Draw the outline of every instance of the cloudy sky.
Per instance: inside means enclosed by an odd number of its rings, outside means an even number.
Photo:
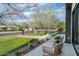
[[[47,3],[49,4],[45,3],[40,3],[39,5],[38,3],[38,8],[41,10],[47,10],[45,9],[49,8],[53,9],[58,12],[59,17],[61,21],[64,21],[65,19],[65,4],[61,3]],[[32,8],[28,8],[24,14],[28,16],[30,16],[32,13],[35,7],[30,7]]]
[[[26,22],[30,20],[32,20],[32,18],[31,17],[33,12],[36,7],[37,6],[41,11],[42,9],[42,11],[47,9],[48,8],[55,9],[53,10],[57,11],[59,16],[58,16],[60,20],[61,21],[65,21],[65,4],[63,3],[40,3],[38,4],[26,4],[28,5],[24,4],[10,4],[10,5],[19,11],[23,11],[22,10],[24,11],[22,13],[27,16],[27,19],[20,20],[17,16],[12,16],[13,18],[17,18],[17,21],[15,22],[24,22],[22,21]],[[0,12],[4,11],[5,10],[7,9],[3,6],[6,4],[2,5],[4,4],[0,4]],[[12,22],[11,21],[10,19],[9,21],[5,21],[8,23]],[[8,9],[10,9],[9,6]],[[35,5],[36,5],[36,6],[35,7]]]

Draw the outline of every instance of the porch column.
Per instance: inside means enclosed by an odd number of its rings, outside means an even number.
[[[70,43],[71,41],[71,5],[72,4],[68,3],[66,5],[66,34],[65,41],[66,43]]]

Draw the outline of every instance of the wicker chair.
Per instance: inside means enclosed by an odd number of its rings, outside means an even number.
[[[45,57],[47,53],[48,56],[55,56],[60,55],[61,51],[61,50],[63,43],[59,43],[57,44],[53,47],[48,47],[44,46],[42,47],[43,49],[43,54]]]

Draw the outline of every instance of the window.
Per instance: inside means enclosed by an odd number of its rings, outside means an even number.
[[[73,17],[72,20],[72,40],[75,50],[78,56],[79,54],[79,5],[77,5],[74,10],[72,16]]]

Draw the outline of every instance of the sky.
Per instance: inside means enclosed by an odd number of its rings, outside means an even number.
[[[18,11],[22,11],[23,10],[23,12],[22,12],[27,17],[27,19],[21,19],[18,16],[14,16],[12,15],[13,18],[18,19],[15,22],[21,23],[20,22],[27,22],[33,19],[31,17],[33,12],[34,12],[34,9],[37,8],[33,4],[30,4],[29,5],[28,4],[26,5],[26,4],[11,4],[12,7],[15,7],[15,10],[17,8]],[[58,13],[58,16],[60,21],[65,21],[65,13],[66,11],[65,11],[65,4],[64,3],[39,3],[39,4],[37,4],[37,6],[41,10],[43,11],[43,10],[46,10],[48,8],[54,9]],[[3,4],[0,4],[0,13],[4,11],[7,9],[4,7],[5,4],[4,5]],[[11,20],[5,21],[5,23],[11,23],[12,21]],[[11,9],[8,7],[8,9]],[[15,5],[17,5],[16,7]],[[14,20],[13,21],[14,21]]]
[[[65,21],[65,4],[63,3],[47,3],[49,4],[45,3],[40,3],[42,4],[38,4],[39,9],[44,10],[46,10],[48,7],[55,10],[57,13],[58,11],[58,14],[60,21]],[[32,14],[34,7],[31,7],[31,8],[27,10],[28,11],[24,13],[25,15],[30,16]]]
[[[65,21],[65,4],[61,3],[47,3],[49,4],[45,3],[41,3],[39,4],[38,5],[39,9],[42,10],[46,10],[48,7],[55,10],[58,14],[60,21]],[[32,14],[33,10],[35,7],[31,7],[30,9],[28,8],[27,12],[24,13],[25,15],[30,16]]]

